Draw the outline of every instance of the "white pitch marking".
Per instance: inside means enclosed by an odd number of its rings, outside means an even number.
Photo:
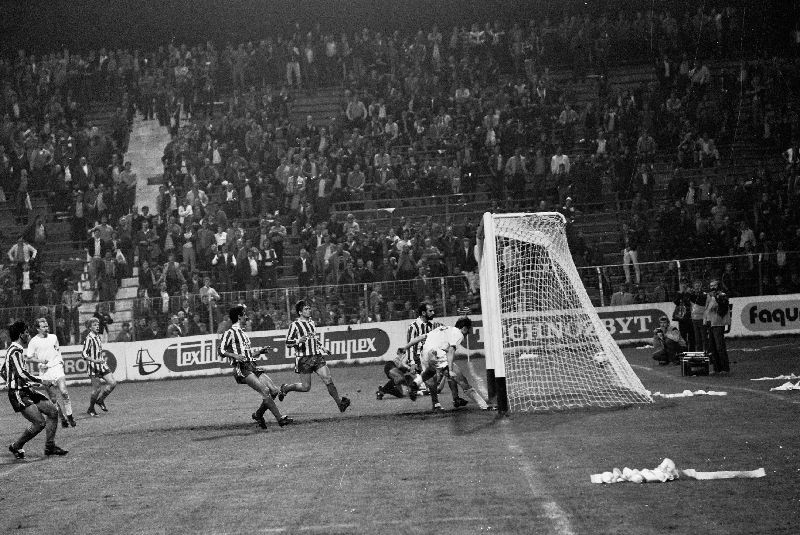
[[[549,498],[545,490],[539,482],[541,478],[526,455],[513,434],[506,427],[501,425],[501,430],[506,442],[506,446],[510,453],[517,458],[522,472],[525,476],[530,490],[534,497],[542,500],[542,505],[546,518],[551,521],[552,533],[559,535],[574,535],[573,530],[567,514],[560,508],[556,502]],[[468,361],[468,369],[482,395],[487,397],[487,390],[484,380],[476,371],[472,363]]]
[[[470,523],[488,523],[494,521],[516,519],[518,515],[501,515],[489,517],[481,516],[439,517],[410,520],[392,520],[370,521],[361,524],[351,523],[344,523],[287,527],[261,528],[257,529],[259,533],[315,532],[326,533],[337,530],[350,529],[356,530],[368,526],[372,527],[414,525],[435,523],[440,524],[448,524],[469,522]],[[221,531],[212,531],[205,532],[211,535],[233,535],[239,532]]]

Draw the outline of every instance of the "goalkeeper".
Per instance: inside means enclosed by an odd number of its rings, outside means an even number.
[[[428,384],[430,389],[434,413],[444,410],[438,400],[438,393],[435,385],[439,383],[442,376],[452,379],[461,387],[465,394],[471,397],[482,410],[493,410],[486,401],[469,383],[465,375],[454,361],[455,357],[483,356],[481,352],[468,350],[460,344],[472,329],[472,321],[466,317],[462,317],[456,323],[455,327],[442,326],[411,340],[403,347],[398,349],[398,353],[402,354],[409,348],[423,342],[421,356],[423,373],[422,380]],[[461,399],[454,396],[454,405],[458,407],[464,404],[455,403],[455,399]]]
[[[389,381],[384,385],[379,385],[376,394],[376,398],[381,401],[386,394],[401,398],[408,396],[413,402],[418,398],[420,387],[423,383],[419,374],[416,373],[416,366],[411,357],[410,352],[399,353],[392,359],[386,362],[384,366],[384,372]]]

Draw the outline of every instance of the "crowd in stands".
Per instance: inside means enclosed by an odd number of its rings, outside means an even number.
[[[441,31],[435,26],[412,34],[363,30],[350,35],[297,24],[284,34],[235,45],[169,45],[147,53],[123,51],[92,53],[83,58],[65,53],[49,57],[52,74],[33,56],[0,65],[6,108],[25,110],[4,120],[8,151],[0,151],[9,171],[0,177],[4,191],[26,192],[20,182],[37,167],[34,183],[55,191],[54,204],[72,190],[73,241],[85,243],[91,283],[103,301],[113,301],[118,283],[138,261],[139,292],[134,325],[122,334],[137,337],[192,334],[225,325],[218,311],[226,301],[249,300],[258,326],[288,322],[277,294],[269,296],[290,263],[296,286],[339,285],[341,291],[315,290],[311,297],[320,324],[359,322],[414,314],[411,299],[447,300],[452,309],[477,305],[477,279],[472,251],[476,222],[429,219],[423,222],[401,221],[387,229],[334,209],[337,202],[357,207],[365,201],[478,192],[500,203],[511,197],[519,209],[561,210],[570,221],[569,236],[577,264],[607,263],[577,228],[582,210],[601,210],[609,194],[631,211],[620,230],[620,250],[627,284],[642,284],[639,261],[709,255],[800,250],[797,222],[798,170],[797,59],[746,55],[758,30],[744,24],[741,10],[699,7],[682,15],[652,11],[510,23],[493,22]],[[133,210],[129,187],[137,179],[123,161],[126,129],[135,111],[169,128],[174,137],[164,150],[164,179],[156,205]],[[341,86],[342,108],[321,127],[311,115],[302,125],[290,120],[293,99],[327,85]],[[765,163],[750,177],[728,185],[725,174],[741,140],[777,154],[788,147],[785,167],[776,172]],[[78,114],[92,93],[100,91],[119,103],[119,126],[107,137],[94,135]],[[653,62],[657,81],[626,90],[616,86],[610,69],[621,62]],[[26,143],[51,150],[47,172],[30,163]],[[666,168],[674,171],[663,196],[656,176]],[[439,276],[455,281],[438,294],[429,282]],[[398,282],[409,290],[407,301],[385,290]],[[583,103],[577,95],[590,81],[593,98]],[[570,68],[571,76],[554,76],[554,66]],[[369,292],[346,290],[348,284],[369,285]],[[299,240],[299,257],[286,252]]]
[[[90,237],[89,229],[107,220],[116,221],[131,208],[136,177],[123,166],[122,156],[126,151],[129,128],[134,108],[129,96],[117,78],[132,78],[131,63],[122,60],[123,52],[92,51],[78,54],[65,50],[39,57],[20,50],[14,58],[0,58],[0,198],[8,209],[9,225],[5,225],[0,234],[7,247],[7,262],[0,269],[0,308],[66,304],[58,310],[68,310],[69,296],[80,277],[82,266],[45,266],[44,258],[53,240],[49,231],[58,213],[70,215],[72,229],[72,240],[82,248]],[[98,95],[113,96],[118,106],[104,131],[85,120],[90,104]],[[37,199],[45,200],[48,208],[46,212],[33,211]],[[64,312],[63,318],[69,325],[70,315]]]

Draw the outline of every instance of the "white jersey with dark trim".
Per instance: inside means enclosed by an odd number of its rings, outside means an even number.
[[[441,326],[429,332],[427,337],[423,345],[421,355],[423,361],[429,361],[434,358],[437,368],[442,368],[448,365],[446,355],[449,348],[459,346],[464,338],[462,331],[455,327],[445,326]]]

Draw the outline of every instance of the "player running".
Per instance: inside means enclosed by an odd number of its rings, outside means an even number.
[[[85,341],[81,355],[82,359],[88,362],[88,375],[91,381],[93,390],[90,396],[90,405],[86,413],[93,417],[97,416],[95,405],[104,411],[109,412],[104,401],[116,387],[117,382],[103,355],[102,343],[99,335],[100,329],[98,318],[91,318],[88,322],[89,332]]]
[[[318,374],[342,414],[350,406],[351,402],[346,396],[340,398],[329,368],[321,352],[326,351],[317,337],[314,323],[311,317],[311,308],[305,301],[301,300],[296,304],[295,308],[300,317],[291,324],[286,339],[286,347],[295,351],[295,372],[301,376],[301,383],[282,384],[280,388],[279,400],[283,401],[286,394],[291,391],[302,392],[310,392],[312,372]]]
[[[43,395],[33,390],[33,386],[42,382],[24,368],[23,362],[24,346],[30,339],[25,322],[17,321],[9,327],[9,335],[12,343],[7,351],[6,358],[0,369],[0,376],[7,383],[9,400],[14,412],[21,413],[24,418],[31,422],[31,426],[14,442],[8,446],[9,451],[13,454],[16,459],[25,459],[25,453],[23,446],[42,431],[46,430],[45,456],[63,456],[69,452],[55,445],[55,437],[58,425],[58,410],[54,404]]]
[[[423,370],[422,379],[431,386],[431,395],[434,413],[444,410],[438,400],[438,394],[432,386],[439,382],[439,378],[443,375],[452,379],[463,389],[464,393],[470,396],[482,410],[494,410],[494,406],[489,406],[485,399],[470,385],[466,377],[454,361],[455,356],[466,357],[482,355],[477,351],[469,351],[461,345],[464,339],[470,332],[472,328],[472,321],[466,317],[462,317],[456,323],[455,327],[442,326],[411,340],[403,347],[398,349],[398,353],[402,353],[417,344],[423,343],[421,354],[421,362]],[[435,382],[430,381],[435,378]]]
[[[27,350],[27,356],[24,360],[37,363],[40,371],[40,379],[50,400],[59,409],[59,415],[61,419],[62,427],[76,426],[69,394],[67,390],[63,361],[58,340],[54,334],[49,334],[49,325],[46,318],[37,318],[37,335],[29,340]],[[59,397],[61,401],[59,406]]]
[[[263,430],[268,428],[264,416],[267,409],[273,414],[280,427],[293,423],[293,419],[286,415],[282,415],[274,401],[279,392],[278,388],[264,371],[256,366],[254,358],[266,352],[267,348],[261,348],[254,354],[255,349],[251,347],[249,336],[243,331],[248,318],[246,305],[236,305],[229,310],[229,315],[232,325],[223,335],[219,350],[221,356],[231,359],[234,369],[234,376],[237,384],[245,384],[262,395],[262,402],[258,409],[251,416]]]

